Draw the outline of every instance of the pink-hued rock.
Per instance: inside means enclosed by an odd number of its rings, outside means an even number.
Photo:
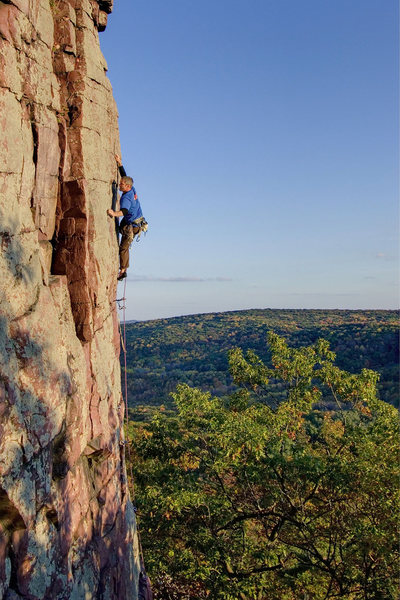
[[[123,423],[124,414],[120,385],[118,317],[115,304],[118,251],[113,223],[105,213],[111,205],[112,183],[116,175],[115,152],[119,152],[117,113],[97,35],[105,28],[113,0],[9,0],[0,4],[0,486],[0,600],[13,600],[133,600],[137,598],[139,558],[134,511],[129,496],[125,469]]]

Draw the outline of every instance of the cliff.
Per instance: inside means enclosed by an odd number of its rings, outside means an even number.
[[[127,488],[124,459],[123,418],[120,383],[118,322],[115,303],[118,260],[114,224],[105,214],[111,203],[112,180],[116,178],[115,152],[119,151],[117,113],[98,40],[98,31],[104,30],[113,0],[8,0],[0,3],[0,288],[0,599],[54,600],[129,599],[137,598],[138,554],[134,514]]]

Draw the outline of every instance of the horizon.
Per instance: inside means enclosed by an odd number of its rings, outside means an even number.
[[[161,317],[146,319],[126,319],[124,322],[121,318],[121,323],[129,324],[130,323],[141,323],[153,321],[164,320],[179,319],[179,318],[204,316],[225,314],[238,312],[259,311],[277,311],[275,312],[284,311],[297,312],[301,311],[308,312],[351,312],[355,313],[376,312],[392,312],[398,314],[400,319],[399,309],[360,309],[356,308],[352,309],[340,308],[327,309],[323,308],[274,308],[268,307],[262,308],[254,307],[252,308],[238,309],[222,311],[191,313],[171,316],[169,317]]]
[[[118,0],[100,41],[118,108],[123,165],[133,178],[149,228],[148,234],[131,247],[131,265],[127,277],[128,317],[134,320],[151,320],[179,315],[244,310],[256,304],[293,309],[396,310],[398,306],[398,69],[398,2],[388,0],[384,5],[376,0],[337,1],[311,0],[306,7],[293,0],[278,5],[264,0],[226,0],[190,5],[181,0],[172,3]]]

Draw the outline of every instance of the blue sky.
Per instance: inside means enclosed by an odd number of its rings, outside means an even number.
[[[248,308],[397,308],[398,164],[398,5],[396,0],[206,0],[115,0],[114,10],[100,39],[118,107],[123,164],[132,177],[150,228],[146,237],[133,245],[127,287],[127,319],[144,319]]]

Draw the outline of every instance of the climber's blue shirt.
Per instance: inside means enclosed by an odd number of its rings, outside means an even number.
[[[124,216],[120,224],[121,226],[131,223],[137,219],[143,216],[141,207],[139,201],[135,199],[136,193],[135,189],[133,186],[129,191],[123,193],[120,199],[120,210],[124,209],[128,211]]]

